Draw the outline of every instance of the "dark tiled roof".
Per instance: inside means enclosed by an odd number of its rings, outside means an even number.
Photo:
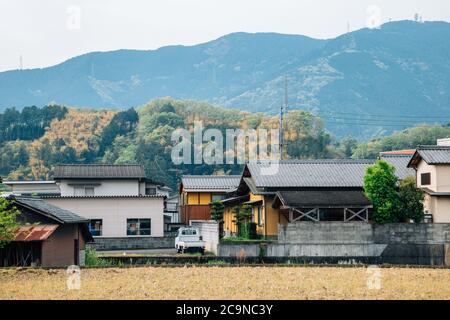
[[[114,195],[84,196],[71,196],[51,195],[41,195],[40,198],[47,199],[59,199],[57,198],[65,199],[93,199],[112,198],[165,198],[165,196],[163,195]]]
[[[380,158],[395,167],[395,174],[398,178],[402,180],[409,176],[411,176],[415,177],[416,174],[414,169],[410,168],[408,168],[408,164],[412,156],[413,155],[407,154],[391,154],[381,153]]]
[[[54,170],[54,179],[88,179],[95,178],[99,179],[103,178],[109,179],[116,178],[118,179],[145,178],[145,171],[143,165],[57,165]]]
[[[240,175],[216,176],[218,175],[187,175],[182,177],[182,181],[183,187],[186,191],[220,191],[224,192],[233,190],[237,188],[239,184],[241,177]]]
[[[30,209],[41,213],[62,223],[83,223],[89,220],[76,214],[72,212],[58,207],[48,203],[43,200],[39,198],[23,197],[13,196],[13,200],[17,205],[21,205]]]
[[[366,197],[362,191],[358,190],[306,190],[304,191],[283,191],[277,192],[273,205],[276,209],[281,206],[294,207],[364,207],[373,205]]]
[[[416,154],[418,153],[423,160],[428,164],[450,164],[450,146],[419,146],[417,149]]]
[[[277,165],[269,161],[250,162],[247,166],[250,172],[256,188],[303,187],[362,187],[366,168],[376,160],[284,160]]]

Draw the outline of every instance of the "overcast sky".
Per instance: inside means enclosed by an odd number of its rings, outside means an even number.
[[[74,56],[93,51],[105,51],[119,49],[155,49],[162,46],[173,44],[190,45],[208,41],[229,33],[238,31],[255,32],[274,32],[306,35],[317,38],[331,38],[351,30],[359,29],[374,23],[408,19],[413,19],[415,13],[421,14],[424,20],[437,20],[450,21],[450,0],[444,0],[38,0],[0,0],[0,71],[19,68],[21,57],[23,68],[45,67],[56,64]]]

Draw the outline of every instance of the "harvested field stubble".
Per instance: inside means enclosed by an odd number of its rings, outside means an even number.
[[[66,283],[67,278],[65,270],[23,269],[8,269],[0,270],[0,299],[450,299],[450,269],[380,268],[380,289],[368,289],[368,278],[374,274],[363,267],[348,268],[330,267],[179,267],[172,268],[138,267],[136,268],[102,268],[81,270],[81,289],[68,291]]]

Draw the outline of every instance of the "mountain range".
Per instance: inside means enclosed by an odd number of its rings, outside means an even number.
[[[19,109],[28,105],[42,105],[53,103],[92,108],[127,108],[141,105],[156,97],[169,96],[179,99],[203,100],[217,105],[253,112],[277,113],[283,101],[286,81],[289,107],[309,110],[322,117],[331,131],[340,136],[349,134],[366,138],[423,122],[450,122],[450,24],[445,22],[427,22],[400,21],[387,23],[376,29],[362,29],[328,40],[313,39],[305,36],[270,33],[233,33],[209,42],[192,46],[169,46],[154,50],[124,50],[88,53],[47,68],[0,72],[0,111],[13,106]]]

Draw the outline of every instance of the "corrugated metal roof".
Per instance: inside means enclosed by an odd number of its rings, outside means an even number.
[[[411,176],[415,177],[416,173],[414,169],[410,168],[407,167],[410,160],[412,156],[409,154],[391,154],[381,153],[379,158],[387,162],[395,167],[395,174],[398,178],[402,180],[409,176]]]
[[[237,188],[240,182],[241,176],[239,175],[217,176],[219,175],[187,175],[182,177],[182,181],[183,187],[186,191],[220,191],[225,192],[233,190]]]
[[[269,161],[250,162],[247,166],[250,171],[252,178],[257,188],[296,187],[363,187],[363,179],[366,169],[369,165],[373,164],[375,160],[285,160],[278,163],[278,166]],[[272,171],[266,169],[272,164]]]
[[[398,150],[386,151],[380,152],[380,156],[383,155],[408,155],[412,156],[415,152],[415,149],[401,149],[403,150]]]
[[[41,212],[45,215],[47,215],[52,218],[63,223],[83,223],[89,220],[76,214],[72,212],[58,207],[48,203],[43,200],[39,198],[23,197],[14,196],[13,199],[18,205],[22,205],[36,211]]]
[[[20,226],[15,235],[15,241],[42,241],[47,239],[58,227],[58,225],[32,225],[28,226]]]
[[[372,206],[372,204],[366,197],[362,191],[358,190],[307,190],[303,191],[283,191],[277,192],[273,205],[276,208],[282,206],[294,208],[303,207],[320,207],[324,208],[335,207],[347,207],[351,208]]]
[[[421,158],[428,164],[450,164],[450,146],[420,146],[416,149]]]
[[[86,179],[97,178],[108,179],[115,178],[120,179],[129,178],[145,178],[145,171],[142,165],[92,165],[59,165],[55,167],[54,172],[54,179]]]

